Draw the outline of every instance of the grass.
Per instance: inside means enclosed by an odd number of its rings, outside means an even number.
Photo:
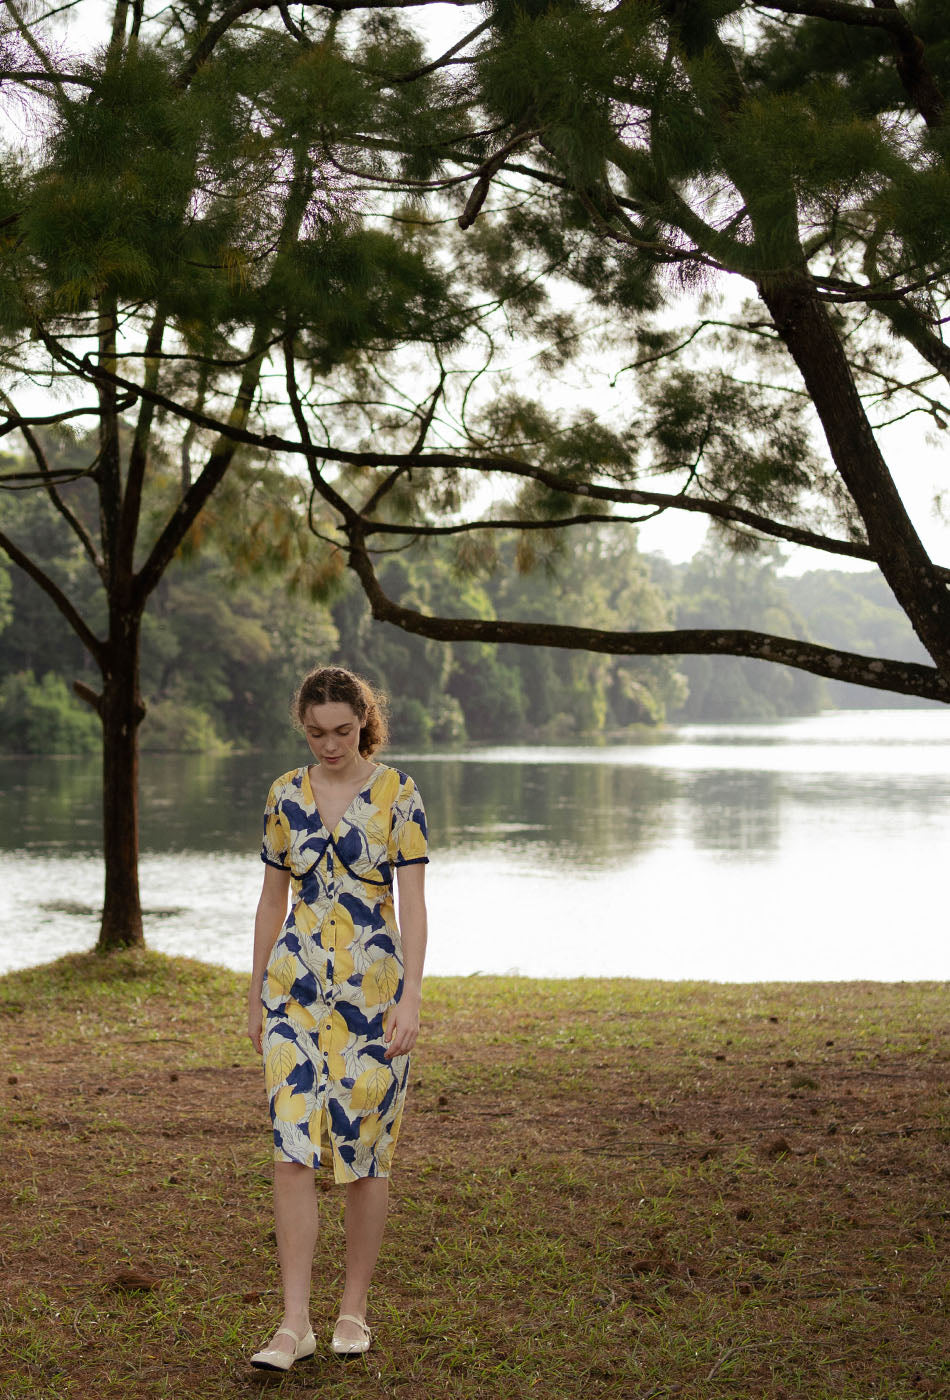
[[[265,1339],[280,1313],[269,1195],[269,1136],[260,1071],[242,1032],[245,979],[195,962],[135,952],[106,959],[84,954],[0,979],[3,1114],[0,1236],[0,1391],[11,1400],[257,1397],[265,1392],[330,1400],[653,1397],[892,1400],[942,1393],[946,1380],[941,1318],[946,1260],[946,989],[934,984],[722,985],[611,980],[434,979],[427,983],[424,1038],[414,1058],[410,1104],[396,1159],[392,1215],[370,1308],[377,1338],[367,1359],[341,1364],[321,1345],[317,1359],[273,1380],[249,1369],[244,1358]],[[314,1330],[327,1337],[340,1293],[343,1237],[340,1193],[321,1181],[322,1233],[315,1272]]]

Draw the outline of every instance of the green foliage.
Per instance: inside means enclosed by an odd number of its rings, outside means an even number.
[[[166,271],[175,270],[182,250],[182,226],[197,175],[198,127],[193,103],[175,87],[170,57],[141,44],[123,54],[121,61],[86,67],[84,75],[96,83],[93,91],[59,106],[59,120],[49,139],[46,167],[34,183],[29,204],[22,218],[22,232],[36,251],[53,304],[49,309],[81,310],[102,293],[141,298],[155,294]]]
[[[546,6],[543,13],[524,12],[510,16],[499,15],[502,41],[487,41],[480,75],[485,100],[502,119],[544,128],[547,138],[580,179],[595,178],[602,172],[604,153],[612,137],[608,93],[618,62],[613,36],[594,22],[592,12],[579,4]]]
[[[459,338],[460,310],[445,279],[414,246],[398,241],[392,234],[376,229],[332,225],[318,235],[299,242],[276,260],[268,294],[277,309],[291,308],[302,351],[318,373],[325,373],[356,349],[369,346],[384,351],[413,340],[428,339],[446,348]]]
[[[226,751],[228,746],[219,735],[210,714],[196,706],[166,698],[150,706],[141,733],[140,747],[144,750],[186,753],[218,753]]]
[[[7,674],[0,684],[0,751],[17,754],[73,754],[97,751],[101,742],[101,726],[89,707],[72,695],[62,677],[49,670],[38,682],[31,670]]]

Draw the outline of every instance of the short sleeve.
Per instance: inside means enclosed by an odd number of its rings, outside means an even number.
[[[428,863],[427,846],[427,823],[422,799],[412,779],[403,775],[403,780],[394,806],[389,846],[389,857],[391,865],[396,868],[417,863]]]
[[[283,786],[279,778],[274,782],[269,792],[265,809],[264,830],[261,858],[264,863],[282,870],[289,869],[289,853],[290,837],[289,824],[281,809],[280,802]]]

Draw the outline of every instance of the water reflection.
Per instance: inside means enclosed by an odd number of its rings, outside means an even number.
[[[662,770],[621,768],[608,762],[563,765],[531,759],[502,764],[473,757],[448,761],[414,757],[404,760],[423,792],[433,836],[433,849],[464,853],[501,845],[511,854],[529,861],[546,860],[580,869],[612,865],[656,844],[669,820],[669,809],[679,795],[680,784],[676,776]]]
[[[698,849],[729,855],[760,856],[777,850],[780,845],[783,783],[776,773],[716,772],[695,774],[687,786],[690,817],[690,832],[693,843]]]
[[[603,974],[713,978],[940,977],[947,973],[946,942],[929,918],[916,919],[909,910],[943,907],[942,871],[950,813],[950,710],[839,715],[772,725],[692,726],[655,745],[476,750],[465,754],[392,755],[390,760],[414,774],[424,795],[432,833],[430,970],[449,973],[519,969],[541,975]],[[280,753],[225,756],[144,755],[142,762],[142,884],[147,936],[154,947],[247,968],[251,922],[262,873],[257,858],[264,801],[272,777],[308,757],[291,743]],[[0,759],[0,970],[92,944],[101,892],[99,771],[96,759]]]

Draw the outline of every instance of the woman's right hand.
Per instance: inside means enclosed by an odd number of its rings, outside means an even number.
[[[259,1001],[249,1006],[247,1032],[249,1038],[257,1054],[262,1054],[263,1008]]]

